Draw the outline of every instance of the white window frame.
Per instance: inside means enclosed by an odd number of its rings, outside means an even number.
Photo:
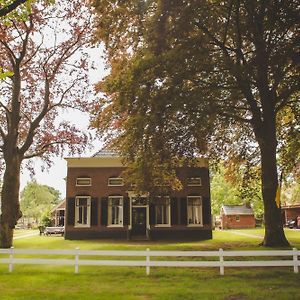
[[[108,186],[124,186],[124,179],[121,177],[112,177],[108,178]],[[121,180],[121,184],[111,184],[110,180]]]
[[[77,178],[76,179],[76,186],[91,186],[92,184],[92,179],[89,177],[79,177]],[[80,184],[77,182],[81,180],[89,180],[89,184]]]
[[[203,227],[203,200],[202,196],[188,196],[187,199],[187,222],[188,226],[193,227]],[[196,198],[200,198],[201,205],[200,203],[199,207],[200,205],[200,216],[198,218],[200,219],[200,223],[190,223],[189,220],[190,219],[189,212],[189,206],[192,206],[190,205],[189,204],[189,199],[194,199]],[[193,205],[192,207],[194,207]]]
[[[235,217],[235,221],[238,222],[240,222],[240,215],[236,215]]]
[[[199,180],[199,183],[195,183],[193,184],[194,183],[189,183],[186,185],[189,186],[202,186],[202,182],[201,177],[190,177],[189,176],[188,181],[189,182],[189,180]]]
[[[123,220],[124,222],[124,197],[122,196],[109,196],[108,199],[108,217],[107,221],[108,227],[123,227],[124,225]],[[116,198],[117,198],[121,200],[121,205],[118,205],[122,207],[121,212],[119,223],[120,224],[112,224],[112,206],[111,201]]]
[[[171,225],[171,208],[170,197],[168,196],[162,196],[164,197],[158,196],[157,199],[161,200],[162,198],[167,199],[165,200],[169,202],[168,203],[167,205],[163,205],[155,204],[155,227],[170,227]],[[157,223],[157,207],[159,206],[166,206],[167,212],[168,223],[165,223],[161,224]]]
[[[91,197],[89,196],[76,196],[75,199],[75,220],[74,227],[83,228],[87,228],[91,226]],[[87,220],[86,224],[78,223],[79,219],[79,213],[80,211],[79,200],[83,198],[86,199],[87,199],[87,209],[86,214],[87,212]]]

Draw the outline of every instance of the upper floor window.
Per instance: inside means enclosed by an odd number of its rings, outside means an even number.
[[[110,196],[108,199],[108,225],[111,226],[123,226],[123,197],[121,196]]]
[[[170,226],[170,198],[167,196],[163,196],[165,197],[157,197],[155,203],[155,224],[158,226]]]
[[[122,186],[124,185],[124,181],[123,178],[119,177],[110,177],[108,180],[108,186]]]
[[[92,184],[91,178],[85,177],[79,177],[81,178],[76,178],[76,186],[91,186]]]
[[[77,196],[75,199],[75,227],[90,227],[91,213],[91,197],[89,196]]]
[[[202,226],[203,225],[202,216],[202,197],[200,196],[191,196],[187,197],[187,209],[188,221],[188,225]]]
[[[201,178],[199,177],[192,177],[188,178],[188,180],[187,185],[190,186],[200,186],[202,185]]]

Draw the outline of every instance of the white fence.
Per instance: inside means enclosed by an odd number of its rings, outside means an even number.
[[[294,273],[298,273],[300,264],[298,258],[300,251],[295,248],[292,250],[276,250],[266,251],[262,250],[256,251],[224,251],[220,249],[217,251],[153,251],[148,248],[146,251],[130,251],[108,250],[81,250],[77,248],[73,250],[56,250],[14,249],[13,247],[9,249],[0,249],[0,255],[8,255],[8,258],[0,258],[0,264],[8,264],[9,272],[13,272],[13,266],[19,264],[42,265],[71,265],[75,267],[75,273],[79,273],[79,266],[137,266],[146,268],[146,274],[150,275],[150,267],[217,267],[220,271],[220,275],[224,275],[224,271],[225,267],[293,267]],[[214,259],[208,260],[150,260],[154,257],[198,257],[214,257]],[[18,258],[19,255],[33,255],[38,256],[45,255],[74,256],[66,259],[58,258]],[[144,260],[109,260],[104,257],[144,257]],[[89,256],[104,256],[103,259],[83,259],[81,258]],[[249,260],[250,257],[268,257],[268,260]],[[233,257],[248,257],[248,260],[232,260]],[[224,259],[231,256],[229,261]],[[284,258],[278,261],[278,257]]]

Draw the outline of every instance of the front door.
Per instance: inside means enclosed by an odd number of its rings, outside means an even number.
[[[145,236],[146,234],[146,207],[133,207],[132,210],[132,235]]]

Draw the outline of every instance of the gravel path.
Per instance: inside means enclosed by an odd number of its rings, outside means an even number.
[[[245,236],[253,238],[263,238],[263,237],[262,235],[254,234],[247,233],[235,231],[230,230],[232,231],[229,232],[237,235],[244,236]]]
[[[29,233],[21,235],[14,236],[13,239],[14,240],[25,238],[29,237],[36,236],[40,233],[36,232],[32,232],[34,233]]]

